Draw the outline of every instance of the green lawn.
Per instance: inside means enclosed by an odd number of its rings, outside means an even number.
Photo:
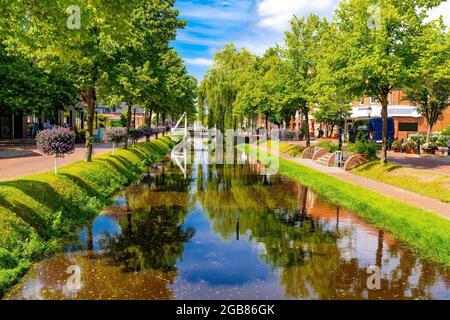
[[[450,202],[450,177],[446,175],[400,166],[390,163],[386,165],[383,165],[377,161],[367,164],[356,168],[352,170],[353,173],[372,179],[403,188],[426,196],[432,197],[444,202]]]
[[[284,159],[280,159],[280,173],[309,187],[325,198],[350,210],[368,222],[389,232],[397,239],[408,245],[411,249],[421,256],[446,265],[450,267],[450,221],[436,215],[390,197],[384,196],[362,187],[356,186],[312,169]],[[251,152],[256,151],[251,146]]]
[[[288,142],[279,142],[279,151],[282,153],[289,155],[293,157],[301,157],[301,156],[306,148],[298,145],[292,144]],[[263,146],[270,149],[271,143],[272,142],[268,141],[261,145]]]
[[[59,169],[58,176],[50,172],[31,176],[16,180],[0,182],[0,296],[25,273],[33,262],[55,251],[63,238],[77,226],[91,218],[109,202],[109,198],[127,184],[137,179],[148,165],[158,160],[169,152],[174,143],[169,136],[147,143],[143,143],[125,150],[117,150],[115,156],[108,154],[95,157],[93,163],[77,162]]]

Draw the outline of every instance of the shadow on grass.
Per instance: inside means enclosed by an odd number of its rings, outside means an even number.
[[[110,159],[108,158],[99,158],[94,161],[96,161],[101,162],[106,165],[108,165],[114,169],[118,173],[122,173],[125,169],[125,168],[120,166],[116,163]]]
[[[9,188],[16,189],[35,201],[41,206],[49,208],[49,211],[56,212],[66,209],[64,207],[64,199],[47,183],[38,181],[16,180],[14,181],[10,181],[2,182],[0,185]],[[38,233],[38,234],[44,238],[48,238],[48,228],[50,227],[51,221],[42,216],[37,213],[35,208],[31,208],[24,203],[19,201],[19,196],[17,201],[12,202],[5,199],[1,199],[0,205],[5,208],[11,211],[24,221],[35,229]],[[50,199],[53,201],[48,201]]]
[[[99,192],[95,189],[93,188],[81,178],[75,175],[74,175],[67,173],[61,173],[58,175],[65,177],[66,177],[71,180],[76,184],[82,189],[86,191],[89,195],[104,200],[105,197]]]

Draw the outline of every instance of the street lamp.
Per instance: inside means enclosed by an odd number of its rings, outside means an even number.
[[[371,118],[372,112],[373,110],[371,106],[369,106],[367,110],[369,120]]]

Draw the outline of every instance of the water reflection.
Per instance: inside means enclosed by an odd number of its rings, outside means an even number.
[[[419,259],[385,233],[364,223],[354,215],[342,208],[331,205],[302,185],[280,176],[259,176],[261,166],[254,164],[227,166],[206,164],[201,155],[195,155],[196,163],[187,169],[187,178],[169,161],[151,169],[141,182],[127,188],[116,197],[114,205],[78,232],[76,238],[67,245],[65,253],[40,263],[8,297],[16,299],[425,299],[450,299],[450,273],[442,267]],[[82,289],[74,291],[67,289],[67,268],[71,265],[78,265],[82,272]],[[382,270],[381,290],[367,290],[367,268],[374,264]]]

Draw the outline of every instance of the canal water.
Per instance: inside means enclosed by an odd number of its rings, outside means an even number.
[[[9,295],[8,299],[450,299],[450,272],[441,266],[420,259],[384,232],[365,223],[354,214],[327,202],[314,192],[298,183],[281,176],[261,176],[261,165],[247,163],[239,165],[208,165],[197,155],[196,162],[183,173],[177,165],[169,159],[150,169],[147,175],[138,183],[128,187],[117,195],[112,206],[105,208],[102,214],[75,232],[62,253],[37,264]],[[379,284],[376,276],[379,272]]]

